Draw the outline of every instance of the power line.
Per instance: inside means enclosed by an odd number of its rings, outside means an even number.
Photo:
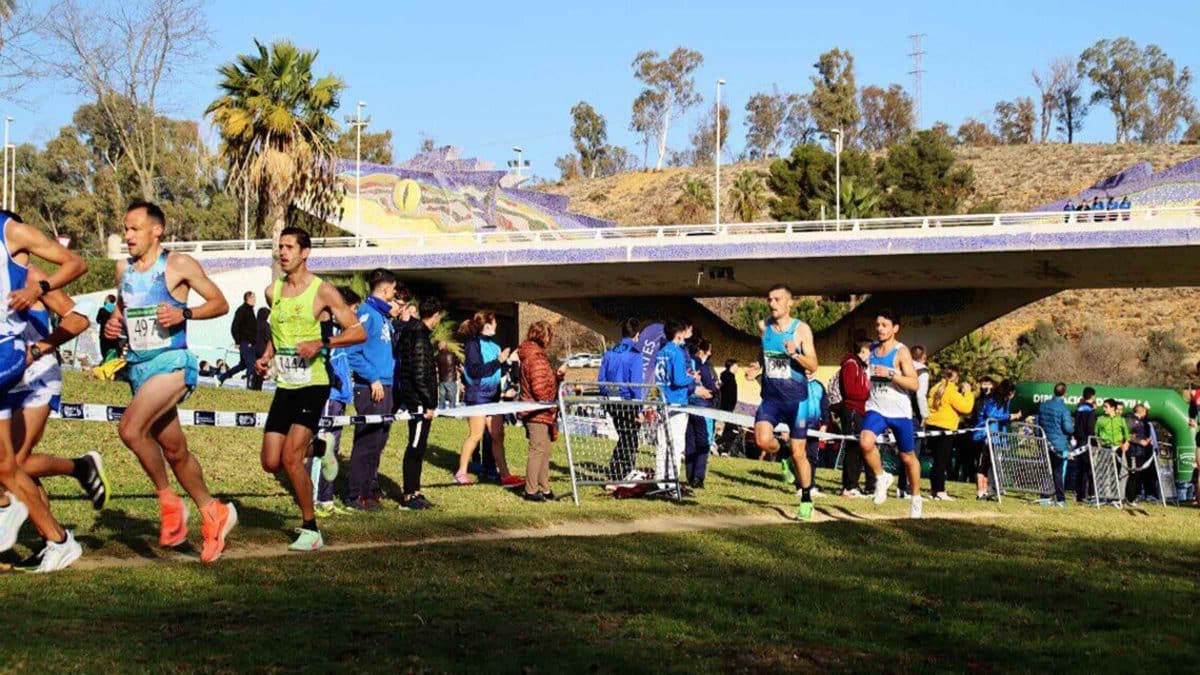
[[[913,76],[913,88],[915,128],[922,129],[922,90],[921,86],[923,70],[921,64],[921,59],[926,53],[922,48],[921,41],[927,34],[920,33],[907,36],[913,41],[913,51],[908,54],[913,59],[913,69],[907,73]]]

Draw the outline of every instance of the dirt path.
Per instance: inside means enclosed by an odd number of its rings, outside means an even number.
[[[751,514],[695,516],[667,516],[627,521],[564,522],[544,527],[533,527],[431,537],[402,541],[353,542],[328,545],[317,554],[347,551],[410,547],[435,544],[565,537],[601,537],[640,533],[657,534],[690,532],[797,523],[795,519],[776,511],[767,513]],[[134,567],[176,563],[199,563],[196,554],[166,553],[158,558],[90,556],[86,554],[72,568],[82,570]],[[271,558],[297,554],[289,552],[280,544],[243,543],[234,541],[222,558],[233,560]],[[901,516],[862,515],[842,510],[831,512],[817,509],[811,523],[843,521],[877,521],[905,519]],[[970,520],[1004,517],[999,512],[938,513],[935,519]]]

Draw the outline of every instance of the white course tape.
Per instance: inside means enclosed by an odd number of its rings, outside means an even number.
[[[695,406],[671,406],[672,409],[689,414],[743,427],[752,427],[756,424],[753,416],[710,408]],[[858,437],[824,432],[810,428],[807,432],[808,437],[820,440],[844,440],[857,441]],[[977,430],[973,429],[947,430],[935,430],[919,431],[915,434],[917,438],[925,438],[941,436],[949,436],[973,432]],[[780,425],[776,428],[782,428],[786,429],[786,425]],[[886,436],[883,440],[883,442],[887,442]]]
[[[181,425],[193,426],[248,428],[261,428],[265,426],[267,413],[259,412],[215,411],[178,409]],[[462,418],[466,417],[511,414],[558,407],[556,403],[513,402],[509,403],[497,403],[436,410],[435,416]],[[118,422],[126,410],[124,406],[113,406],[98,404],[62,403],[59,412],[51,415],[60,419],[83,421]],[[409,420],[413,416],[407,412],[400,412],[394,415],[339,416],[323,416],[319,423],[320,428],[336,428],[360,424],[373,424]]]

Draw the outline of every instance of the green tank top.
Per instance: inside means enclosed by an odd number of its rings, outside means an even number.
[[[270,321],[271,334],[275,350],[276,385],[280,389],[297,389],[310,386],[329,385],[329,379],[325,365],[325,354],[319,353],[310,360],[305,359],[297,354],[296,347],[301,342],[321,339],[321,328],[313,310],[315,298],[322,281],[318,276],[299,296],[288,298],[283,296],[283,279],[278,279],[274,282]]]

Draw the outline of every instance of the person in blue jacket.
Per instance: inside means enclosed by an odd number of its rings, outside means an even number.
[[[669,407],[687,407],[689,397],[692,393],[712,395],[699,384],[699,375],[690,370],[688,355],[683,345],[693,332],[691,322],[685,319],[669,319],[664,326],[664,332],[667,342],[656,355],[655,368],[655,381]],[[682,453],[686,443],[688,413],[668,409],[666,421],[660,425],[656,456],[655,477],[660,481],[672,478],[678,478]],[[668,489],[671,484],[659,481],[659,489]]]
[[[1015,395],[1015,386],[1011,380],[1006,379],[994,388],[992,396],[984,401],[980,409],[974,425],[976,429],[971,437],[979,451],[976,476],[977,490],[977,499],[988,499],[989,474],[991,470],[991,455],[987,441],[989,430],[993,435],[1008,428],[1009,423],[1021,418],[1021,411],[1010,412],[1011,402]]]
[[[317,515],[323,518],[344,512],[344,507],[335,501],[333,482],[338,470],[338,458],[342,427],[320,430],[313,442],[314,450],[307,467],[312,471],[314,462],[320,466],[320,473],[313,482],[316,492],[314,502]],[[330,376],[330,394],[323,411],[323,416],[340,416],[344,414],[347,406],[353,402],[352,378],[347,348],[332,350],[326,363]],[[347,306],[357,314],[361,300],[360,296],[348,287],[339,287],[338,290]],[[338,332],[335,322],[331,320],[322,322],[322,332],[331,336]]]
[[[372,271],[368,279],[370,294],[359,307],[357,314],[367,336],[367,340],[347,349],[353,387],[356,415],[390,415],[393,411],[393,397],[392,388],[395,363],[392,345],[391,301],[395,297],[397,278],[388,270],[380,268]],[[381,495],[374,491],[381,458],[390,434],[390,423],[356,424],[350,460],[349,484],[346,505],[357,510],[376,511],[382,507],[379,502]]]
[[[706,475],[708,457],[712,444],[712,419],[689,415],[684,450],[685,474],[689,485],[693,488],[703,488]],[[711,364],[712,346],[710,341],[702,338],[694,341],[691,352],[691,371],[698,376],[698,385],[694,389],[688,400],[689,405],[708,408],[713,406],[715,402],[712,392],[717,391],[716,376]]]
[[[1066,463],[1072,445],[1071,441],[1074,430],[1074,420],[1064,400],[1067,388],[1065,384],[1060,382],[1055,385],[1053,398],[1040,405],[1038,413],[1038,424],[1045,432],[1049,448],[1049,454],[1054,484],[1054,504],[1059,507],[1066,507],[1064,488]],[[1042,496],[1048,499],[1049,495]]]
[[[500,347],[496,340],[497,321],[495,313],[490,311],[478,311],[464,326],[467,339],[464,345],[464,404],[468,406],[495,403],[499,401],[501,395],[502,365],[508,361],[512,349]],[[454,477],[456,484],[468,485],[473,482],[468,473],[471,456],[483,438],[485,429],[490,433],[492,452],[500,477],[500,483],[503,487],[510,488],[524,485],[524,478],[510,474],[506,461],[504,442],[504,415],[499,415],[468,417],[468,435],[461,449],[458,469]]]
[[[640,321],[629,317],[621,325],[622,340],[605,353],[602,359],[598,379],[602,396],[623,401],[635,401],[643,398],[643,389],[632,385],[642,382],[642,356],[636,344],[640,334]],[[640,426],[639,411],[634,403],[614,402],[606,406],[606,410],[613,422],[618,438],[609,463],[610,477],[616,480],[626,477],[635,467],[636,452],[639,445]]]
[[[1128,221],[1131,217],[1131,212],[1132,204],[1130,199],[1127,195],[1122,197],[1119,208],[1122,212],[1121,217],[1123,221]]]
[[[1120,204],[1115,197],[1109,196],[1105,206],[1108,212],[1108,221],[1116,221],[1118,217],[1118,211]]]

